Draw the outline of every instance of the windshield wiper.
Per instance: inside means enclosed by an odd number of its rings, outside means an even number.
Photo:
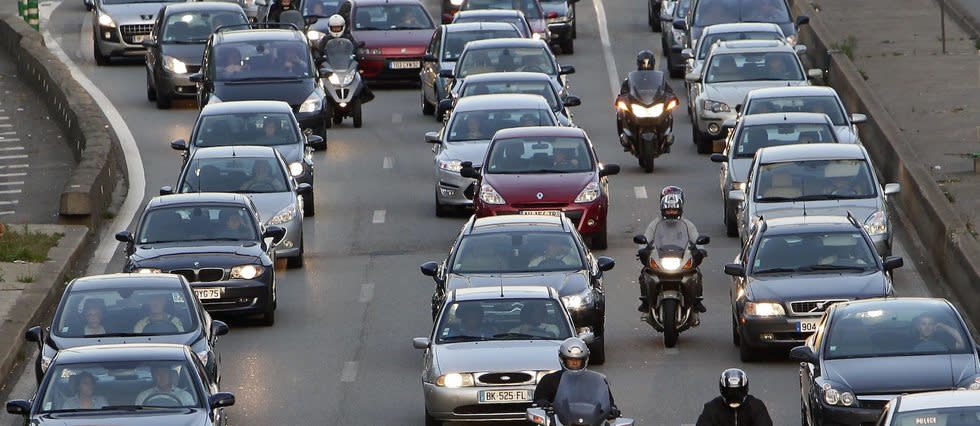
[[[769,197],[760,197],[756,199],[756,201],[763,202],[780,202],[793,201],[797,201],[800,199],[794,197],[767,196]]]
[[[128,337],[145,335],[142,333],[120,332],[116,333],[91,334],[82,336],[80,337],[89,338],[114,337]]]
[[[778,273],[789,273],[798,271],[796,268],[791,268],[780,267],[776,268],[770,268],[751,271],[754,274]]]
[[[444,342],[453,342],[474,341],[482,341],[487,339],[481,336],[459,335],[455,335],[453,336],[445,337],[441,339]]]
[[[494,334],[493,338],[498,339],[508,338],[537,340],[542,339],[549,339],[547,337],[515,332],[509,332],[505,333]]]
[[[101,407],[101,410],[120,410],[131,411],[150,410],[154,410],[164,408],[162,407],[148,406],[136,405],[113,405]],[[172,408],[171,406],[166,408]]]
[[[838,199],[843,197],[835,195],[827,194],[809,194],[811,195],[806,195],[794,198],[797,201],[812,201],[829,200],[833,200]]]
[[[811,265],[798,268],[801,271],[810,271],[833,270],[849,270],[864,271],[869,268],[858,266],[836,265],[830,264],[828,265]]]

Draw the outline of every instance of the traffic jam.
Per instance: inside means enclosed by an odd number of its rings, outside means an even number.
[[[114,273],[73,278],[48,322],[35,325],[24,337],[40,349],[30,370],[37,384],[33,398],[7,401],[7,411],[33,425],[242,424],[235,394],[221,384],[241,371],[222,370],[221,340],[239,327],[291,332],[276,321],[283,297],[296,290],[278,277],[324,266],[314,218],[337,214],[322,158],[353,153],[332,148],[334,131],[371,131],[414,119],[438,130],[400,136],[426,151],[426,163],[410,165],[429,182],[411,191],[454,236],[442,242],[442,254],[402,272],[403,281],[424,280],[424,306],[411,306],[432,325],[389,342],[390,350],[408,354],[418,367],[415,375],[390,378],[413,383],[419,414],[410,424],[441,425],[462,422],[522,422],[541,425],[628,426],[645,422],[601,366],[617,362],[624,326],[606,316],[627,311],[661,350],[678,350],[697,335],[710,310],[723,309],[725,345],[740,360],[714,372],[694,411],[677,418],[674,424],[757,426],[779,424],[769,412],[787,409],[750,392],[748,370],[764,361],[790,363],[797,373],[778,376],[795,390],[802,425],[980,425],[980,383],[980,361],[967,319],[945,298],[908,297],[896,288],[904,261],[897,247],[897,221],[888,197],[902,191],[899,184],[881,180],[859,134],[867,116],[847,109],[835,89],[822,85],[824,70],[807,67],[806,48],[797,35],[810,17],[795,15],[786,0],[646,0],[649,39],[616,80],[615,97],[586,97],[571,63],[586,2],[578,0],[442,0],[436,9],[421,0],[291,0],[207,1],[85,0],[93,29],[92,50],[99,70],[121,61],[144,58],[145,85],[146,101],[161,117],[184,103],[197,106],[188,134],[169,142],[178,167],[142,206],[131,228],[115,230],[123,265]],[[618,179],[628,175],[657,183],[631,236],[617,230],[611,217],[624,205],[614,195]],[[699,154],[682,166],[711,177],[711,203],[692,201],[691,191],[669,171],[687,150]],[[617,133],[589,131],[574,113],[583,104],[601,105]],[[370,113],[392,90],[410,94],[392,125]],[[636,163],[605,163],[598,153],[612,146]],[[313,424],[403,424],[399,421],[309,420]],[[636,263],[607,255],[615,245],[627,246]],[[705,294],[727,291],[727,307],[706,303]],[[636,278],[627,284],[609,278],[614,267]],[[712,243],[737,247],[713,252],[719,263],[706,263]],[[716,223],[694,224],[693,216],[707,210]],[[611,296],[610,287],[628,288],[630,301]],[[701,233],[697,227],[724,230],[724,236]]]

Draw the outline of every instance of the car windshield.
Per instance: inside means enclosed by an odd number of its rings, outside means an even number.
[[[148,244],[206,241],[259,241],[260,237],[253,218],[246,209],[234,206],[205,205],[190,207],[164,207],[153,209],[146,213],[141,222],[136,242],[141,245]]]
[[[384,5],[361,6],[355,8],[354,23],[354,29],[362,31],[385,30],[417,30],[434,28],[434,24],[425,9],[419,4],[382,4]]]
[[[972,353],[974,349],[958,318],[949,306],[944,303],[925,303],[913,300],[907,301],[896,300],[892,303],[879,303],[861,306],[848,306],[838,311],[831,322],[825,347],[825,358],[830,359]]]
[[[302,12],[304,16],[328,17],[338,12],[340,0],[307,0],[302,2]]]
[[[766,147],[807,143],[836,143],[835,134],[832,128],[826,124],[798,123],[774,123],[776,124],[753,125],[747,125],[742,128],[737,138],[734,156],[738,158],[752,158],[759,149]]]
[[[527,273],[580,270],[584,268],[582,257],[574,238],[570,234],[554,232],[501,232],[497,233],[469,235],[462,239],[452,260],[451,272],[459,274],[495,273]]]
[[[514,28],[509,30],[489,30],[467,31],[452,31],[447,33],[442,56],[442,60],[453,62],[457,60],[462,52],[466,44],[472,41],[499,38],[520,38],[521,34]]]
[[[592,163],[586,140],[578,137],[565,137],[539,136],[534,137],[495,140],[492,145],[488,162],[484,167],[484,173],[491,174],[561,173],[577,173],[593,171]]]
[[[716,83],[775,80],[780,81],[800,81],[804,79],[798,57],[794,53],[786,52],[760,52],[756,53],[732,53],[711,55],[704,82],[709,83]]]
[[[706,0],[698,2],[695,14],[695,21],[694,25],[702,27],[711,25],[740,22],[758,22],[781,23],[790,22],[790,15],[785,0]]]
[[[481,110],[453,112],[448,134],[448,142],[479,141],[490,140],[497,131],[505,128],[547,126],[557,125],[553,117],[553,112],[546,109],[510,109],[506,110]]]
[[[215,47],[213,57],[213,72],[216,80],[228,82],[311,78],[315,76],[308,44],[297,41],[272,41],[259,40],[240,42],[225,42]]]
[[[446,307],[435,330],[436,334],[436,343],[453,343],[479,341],[510,340],[563,340],[572,336],[561,306],[555,299],[523,299],[507,298],[503,299],[463,301],[455,302]]]
[[[193,12],[175,13],[168,16],[163,26],[160,41],[164,43],[205,43],[214,29],[223,26],[248,23],[245,17],[241,12],[223,11],[191,11]]]
[[[84,291],[73,291],[67,295],[53,321],[52,333],[57,337],[78,338],[168,335],[186,333],[197,329],[197,314],[190,295],[183,287],[171,288],[141,288],[125,284],[119,288]]]
[[[233,114],[219,114],[202,116],[191,142],[197,147],[253,145],[271,146],[293,144],[299,143],[302,139],[300,131],[292,114],[286,113],[237,113]]]
[[[198,408],[202,406],[200,402],[200,379],[196,375],[194,367],[185,361],[110,361],[61,365],[55,364],[48,376],[47,385],[42,388],[40,412],[45,413],[61,413],[85,411],[108,411],[164,410],[178,408]]]
[[[975,426],[980,425],[980,406],[963,406],[959,407],[948,407],[927,409],[901,412],[895,412],[892,421],[888,425],[895,426],[916,426],[925,425],[948,426]]]
[[[504,17],[466,14],[456,14],[453,23],[486,22],[498,22],[509,23],[515,26],[521,34],[521,37],[530,37],[531,34],[526,21],[523,17],[517,16],[510,16]]]
[[[868,165],[864,160],[809,160],[801,161],[764,164],[759,167],[754,199],[759,202],[781,202],[856,199],[874,198],[877,194]]]
[[[753,98],[746,107],[744,114],[747,115],[776,112],[795,112],[822,113],[827,115],[835,126],[847,126],[848,124],[845,118],[845,114],[836,96],[802,96],[795,97]]]
[[[689,12],[691,4],[691,0],[678,0],[674,7],[674,13],[673,17],[676,18],[682,18],[680,19],[686,18]]]
[[[752,273],[757,274],[793,272],[797,273],[852,272],[858,273],[878,269],[874,250],[866,241],[860,232],[836,232],[834,233],[808,233],[768,236],[763,237],[753,258]]]
[[[179,193],[201,192],[267,193],[290,192],[290,184],[286,174],[276,157],[231,157],[229,158],[201,158],[192,160],[187,171],[179,185]]]
[[[698,47],[697,60],[703,60],[707,55],[711,46],[715,43],[720,41],[743,40],[781,40],[784,38],[782,32],[758,31],[740,31],[736,32],[712,33],[703,36],[697,43]]]
[[[524,13],[527,19],[543,19],[537,0],[469,0],[463,5],[462,10],[498,9],[511,10],[518,10]]]
[[[480,82],[468,82],[464,80],[460,97],[488,94],[528,94],[539,95],[545,98],[552,110],[557,111],[561,110],[563,106],[559,101],[557,94],[550,81],[520,81],[516,80],[508,81]]]
[[[517,71],[536,72],[555,76],[558,72],[552,58],[550,51],[543,47],[514,48],[510,47],[496,47],[490,48],[467,50],[459,62],[455,71],[457,77],[465,77],[471,75],[494,72],[513,72]]]

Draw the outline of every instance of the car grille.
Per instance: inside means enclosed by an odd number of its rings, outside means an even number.
[[[483,404],[465,405],[457,407],[452,411],[456,414],[462,415],[473,414],[500,414],[517,413],[523,415],[531,405],[530,403],[502,403],[500,404]]]
[[[133,40],[133,36],[140,35],[147,35],[151,33],[152,28],[153,24],[132,24],[128,25],[120,25],[120,31],[125,42],[131,44],[138,44]]]
[[[877,400],[863,400],[859,399],[859,403],[861,408],[873,409],[876,410],[882,410],[889,401],[889,400],[885,399]]]
[[[824,312],[826,308],[835,303],[847,301],[847,299],[832,299],[828,300],[797,301],[789,303],[792,313],[800,315],[818,315]]]
[[[526,209],[530,210],[535,209],[560,209],[566,207],[569,203],[514,203],[513,206],[518,209]]]
[[[189,269],[178,269],[170,271],[170,273],[183,276],[190,282],[212,282],[221,281],[225,278],[225,273],[224,269],[218,268],[204,268],[199,270]]]
[[[510,385],[527,383],[533,381],[535,375],[523,372],[511,372],[507,373],[486,373],[476,376],[477,383],[491,385]]]

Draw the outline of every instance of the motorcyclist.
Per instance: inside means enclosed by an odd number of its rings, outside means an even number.
[[[683,191],[680,187],[669,185],[663,188],[660,195],[660,208],[661,216],[650,222],[644,233],[648,243],[646,247],[641,247],[640,250],[650,250],[655,243],[654,238],[658,225],[665,220],[678,220],[683,221],[687,228],[689,243],[693,246],[699,234],[695,225],[690,221],[682,217],[684,200]],[[693,307],[696,313],[705,313],[706,309],[702,302],[703,287],[699,276],[691,290],[694,301]],[[642,271],[639,280],[641,292],[639,311],[648,314],[649,307],[645,284],[643,286],[644,275]]]
[[[587,368],[590,352],[586,343],[578,337],[570,337],[562,342],[559,348],[559,357],[562,369],[543,376],[534,390],[534,405],[538,407],[549,407],[553,405],[560,383],[561,378],[565,371],[572,371],[583,370]],[[611,408],[610,413],[610,418],[616,418],[620,416],[620,411],[616,406],[610,389],[609,398]]]
[[[268,17],[268,22],[279,22],[282,12],[292,10],[299,10],[297,6],[293,4],[292,0],[280,0],[272,5],[269,10]]]
[[[721,373],[719,385],[721,395],[704,404],[703,410],[697,421],[696,426],[725,426],[729,425],[750,426],[772,426],[773,422],[764,403],[748,393],[748,379],[745,372],[736,368],[730,368]]]
[[[354,39],[351,33],[348,29],[347,20],[340,13],[332,15],[328,19],[328,33],[329,37],[322,37],[317,43],[316,51],[322,56],[324,54],[327,43],[331,40],[343,38],[349,40],[355,47],[355,52],[358,52],[358,44]],[[375,96],[368,86],[366,82],[362,80],[361,100],[363,104],[374,99]],[[318,63],[326,59],[322,58]]]
[[[666,93],[673,95],[673,91],[667,81],[667,78],[663,78],[663,72],[655,69],[655,62],[656,56],[651,50],[643,50],[638,53],[636,58],[637,68],[635,71],[631,71],[623,81],[621,87],[619,98],[629,95],[631,91],[630,80],[630,76],[634,73],[641,73],[646,72],[653,73],[657,73],[661,78],[665,92]]]

